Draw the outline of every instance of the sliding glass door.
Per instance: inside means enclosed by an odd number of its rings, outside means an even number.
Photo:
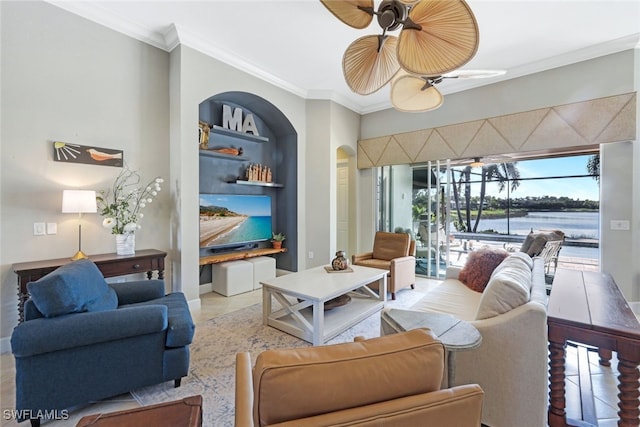
[[[377,191],[378,213],[377,222],[379,230],[394,232],[408,232],[416,242],[416,273],[433,277],[443,277],[448,260],[450,190],[447,181],[447,162],[429,162],[428,164],[419,166],[397,165],[378,168]]]
[[[599,167],[599,157],[597,153],[551,158],[542,158],[512,162],[473,164],[467,162],[437,161],[419,165],[397,165],[378,168],[377,194],[378,208],[377,229],[392,232],[408,232],[416,242],[417,274],[433,277],[443,277],[448,265],[463,265],[468,254],[477,249],[485,247],[516,251],[530,231],[553,229],[563,231],[565,239],[561,253],[564,268],[597,269],[599,256]]]

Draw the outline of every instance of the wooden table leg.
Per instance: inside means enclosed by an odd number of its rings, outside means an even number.
[[[549,341],[549,348],[550,353],[549,360],[549,373],[550,379],[549,390],[549,399],[550,403],[548,413],[548,421],[549,427],[563,427],[567,425],[566,419],[565,378],[565,357],[566,353],[565,348],[566,344],[563,342],[561,343]]]
[[[623,355],[618,354],[618,368],[619,374],[618,379],[619,383],[618,385],[619,393],[618,395],[619,401],[618,405],[620,410],[618,412],[619,418],[618,427],[635,427],[640,426],[640,372],[638,368],[638,362],[634,361],[626,360]]]
[[[599,360],[599,364],[603,366],[611,366],[612,352],[612,350],[600,347],[599,349],[598,347]]]

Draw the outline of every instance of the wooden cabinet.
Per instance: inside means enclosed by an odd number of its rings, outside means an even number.
[[[121,256],[114,253],[94,255],[88,256],[97,266],[105,278],[145,272],[148,279],[152,279],[154,269],[158,273],[158,279],[164,279],[164,273],[166,252],[153,249],[135,251],[134,255]],[[73,262],[69,257],[60,259],[54,259],[13,264],[12,268],[18,279],[18,307],[19,321],[22,322],[24,318],[23,307],[29,296],[26,283],[37,280],[61,266]]]

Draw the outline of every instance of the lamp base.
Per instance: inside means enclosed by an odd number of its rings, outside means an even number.
[[[71,256],[71,260],[76,260],[88,258],[88,256],[81,251],[79,250],[72,258]]]

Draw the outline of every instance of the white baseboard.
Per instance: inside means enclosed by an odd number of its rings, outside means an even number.
[[[1,338],[0,339],[0,353],[7,353],[11,352],[11,350],[10,337],[3,337]]]
[[[200,295],[212,292],[213,291],[212,284],[213,283],[208,283],[206,284],[201,284],[199,287],[199,295]]]
[[[190,311],[199,310],[200,310],[201,306],[201,302],[200,298],[195,299],[191,300],[190,301],[189,299],[188,304]]]

